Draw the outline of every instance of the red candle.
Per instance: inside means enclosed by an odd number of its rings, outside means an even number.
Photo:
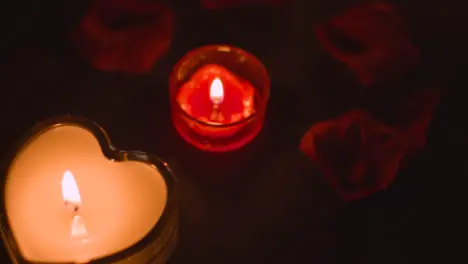
[[[255,90],[249,82],[240,79],[221,66],[217,65],[206,65],[198,70],[179,90],[177,101],[183,111],[189,116],[195,119],[211,126],[198,125],[195,122],[192,127],[198,134],[215,138],[231,136],[240,130],[244,125],[241,121],[250,117],[255,113],[254,98]],[[237,123],[241,124],[230,126]]]
[[[228,46],[213,45],[200,48],[189,53],[176,65],[170,80],[170,91],[173,121],[177,131],[187,142],[203,150],[221,152],[234,150],[243,146],[252,140],[262,128],[266,106],[269,95],[269,80],[265,68],[254,56],[240,49]]]

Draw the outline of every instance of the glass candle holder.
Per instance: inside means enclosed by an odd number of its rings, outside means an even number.
[[[175,128],[184,140],[202,150],[217,152],[224,152],[239,149],[251,141],[259,132],[263,126],[270,90],[270,82],[268,74],[263,64],[253,55],[239,48],[223,45],[212,45],[202,47],[189,52],[175,66],[169,80],[170,98],[172,110],[172,117]]]
[[[20,143],[8,161],[6,170],[2,172],[5,180],[1,188],[3,200],[1,207],[0,230],[6,248],[13,263],[110,263],[129,264],[146,263],[163,264],[170,258],[178,239],[178,209],[175,188],[176,179],[167,164],[163,161],[142,152],[117,150],[111,143],[105,131],[92,121],[79,117],[66,116],[43,122],[36,127]]]

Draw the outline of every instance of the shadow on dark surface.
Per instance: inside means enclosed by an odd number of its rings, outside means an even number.
[[[299,139],[312,123],[335,115],[360,103],[361,94],[350,92],[355,88],[344,69],[324,55],[313,38],[307,11],[298,4],[291,4],[285,11],[260,8],[207,12],[188,5],[178,7],[178,29],[170,52],[156,64],[151,72],[142,76],[99,72],[71,55],[64,35],[85,7],[50,4],[48,9],[40,3],[24,8],[8,9],[10,30],[6,30],[0,77],[2,88],[2,129],[0,148],[5,150],[37,121],[51,116],[69,113],[90,117],[103,126],[119,148],[140,150],[155,153],[169,162],[180,176],[183,193],[180,245],[171,263],[380,263],[416,263],[455,253],[448,240],[455,241],[456,226],[456,205],[462,198],[456,188],[460,178],[466,176],[467,145],[465,121],[466,108],[464,97],[458,95],[459,90],[465,86],[462,67],[466,62],[461,51],[467,48],[454,37],[463,34],[454,24],[459,18],[448,9],[441,13],[434,6],[432,12],[439,15],[439,21],[432,21],[429,10],[410,4],[407,14],[417,13],[416,25],[424,25],[423,19],[429,19],[433,26],[422,26],[422,33],[417,34],[424,56],[425,76],[435,78],[444,91],[441,105],[430,130],[427,148],[403,171],[390,189],[361,201],[344,206],[334,195],[313,166],[298,150]],[[272,92],[265,129],[255,141],[239,152],[219,156],[200,152],[187,145],[173,130],[170,119],[167,80],[172,67],[183,54],[197,46],[214,43],[228,43],[237,45],[257,55],[271,72]],[[8,263],[3,249],[0,262]]]

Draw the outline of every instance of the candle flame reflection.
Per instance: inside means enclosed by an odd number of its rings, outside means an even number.
[[[75,215],[72,220],[71,227],[71,237],[75,238],[80,237],[82,237],[88,234],[88,232],[83,220],[81,216],[79,215]]]
[[[224,90],[223,85],[220,79],[221,78],[215,78],[212,83],[210,87],[210,98],[213,103],[213,104],[217,105],[219,104],[223,101],[224,97]]]
[[[62,193],[63,199],[65,203],[69,203],[74,205],[77,206],[81,204],[81,198],[77,184],[73,175],[68,169],[64,174],[63,177],[61,184],[62,186]]]

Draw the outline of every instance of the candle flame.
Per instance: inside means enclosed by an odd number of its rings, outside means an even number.
[[[77,184],[73,175],[68,169],[64,174],[63,177],[61,184],[62,186],[62,194],[64,202],[69,203],[70,203],[76,206],[81,204],[81,198]]]
[[[224,90],[223,85],[220,79],[221,78],[215,78],[211,84],[210,89],[210,97],[211,101],[215,104],[219,104],[223,101],[224,97]]]

